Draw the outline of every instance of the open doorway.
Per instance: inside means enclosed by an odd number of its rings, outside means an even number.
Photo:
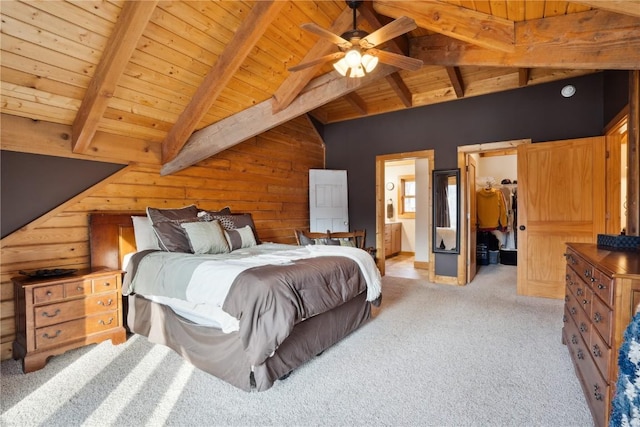
[[[458,262],[458,283],[463,285],[472,282],[479,267],[486,262],[491,263],[491,255],[499,257],[500,247],[504,245],[503,249],[514,249],[517,245],[515,238],[515,230],[508,233],[498,232],[486,234],[488,240],[498,239],[498,254],[490,253],[487,246],[487,253],[478,256],[478,235],[485,236],[485,233],[479,233],[477,219],[477,210],[476,195],[478,190],[488,187],[496,197],[500,197],[506,203],[506,190],[512,192],[514,188],[513,181],[517,181],[517,149],[519,145],[532,143],[530,139],[515,140],[463,146],[458,147],[458,158],[459,166],[462,172],[461,183],[461,210],[463,221],[461,221],[461,252]],[[501,183],[507,180],[511,181],[508,185]],[[486,255],[486,260],[482,255]]]
[[[379,269],[384,276],[386,269],[386,260],[395,258],[397,262],[402,261],[402,268],[409,266],[422,271],[416,273],[419,277],[425,271],[429,271],[431,213],[431,177],[434,156],[432,150],[376,156],[376,256]]]

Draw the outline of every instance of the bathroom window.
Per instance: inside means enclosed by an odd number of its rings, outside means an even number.
[[[415,176],[411,175],[399,176],[399,199],[398,214],[400,218],[415,218],[416,206],[416,187]]]

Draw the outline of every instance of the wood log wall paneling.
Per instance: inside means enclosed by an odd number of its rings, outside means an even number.
[[[308,171],[312,168],[324,168],[324,144],[307,118],[299,118],[275,128],[171,176],[159,176],[160,166],[131,165],[26,226],[1,240],[0,344],[2,360],[12,358],[12,344],[15,334],[13,278],[19,271],[49,267],[80,268],[89,266],[88,214],[92,211],[144,211],[147,206],[164,207],[178,207],[194,203],[205,209],[217,209],[229,205],[234,212],[252,212],[260,240],[295,244],[294,228],[309,228]]]

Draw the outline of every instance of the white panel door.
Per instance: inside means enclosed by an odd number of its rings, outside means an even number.
[[[349,231],[348,208],[347,175],[346,170],[311,169],[309,173],[310,227],[310,231],[323,232],[329,230],[333,232],[345,231]]]

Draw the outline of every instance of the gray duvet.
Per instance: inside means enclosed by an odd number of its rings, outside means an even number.
[[[299,259],[286,264],[264,265],[246,269],[239,273],[231,285],[222,306],[223,311],[239,320],[239,336],[244,353],[250,366],[262,365],[291,334],[297,324],[305,320],[329,311],[344,304],[366,291],[367,286],[357,262],[345,257],[323,256],[323,257]],[[156,267],[152,272],[143,272],[139,270],[141,260],[149,254],[140,252],[131,260],[125,282],[125,287],[136,281],[135,292],[144,295],[157,295],[163,293],[167,296],[184,297],[186,285],[182,281],[187,280],[197,263],[198,257],[193,256],[186,262],[185,267],[164,269],[163,279],[153,283],[148,278],[162,269]],[[135,279],[138,274],[148,277],[143,283]],[[210,277],[213,284],[217,277]],[[163,290],[153,289],[159,285]]]

